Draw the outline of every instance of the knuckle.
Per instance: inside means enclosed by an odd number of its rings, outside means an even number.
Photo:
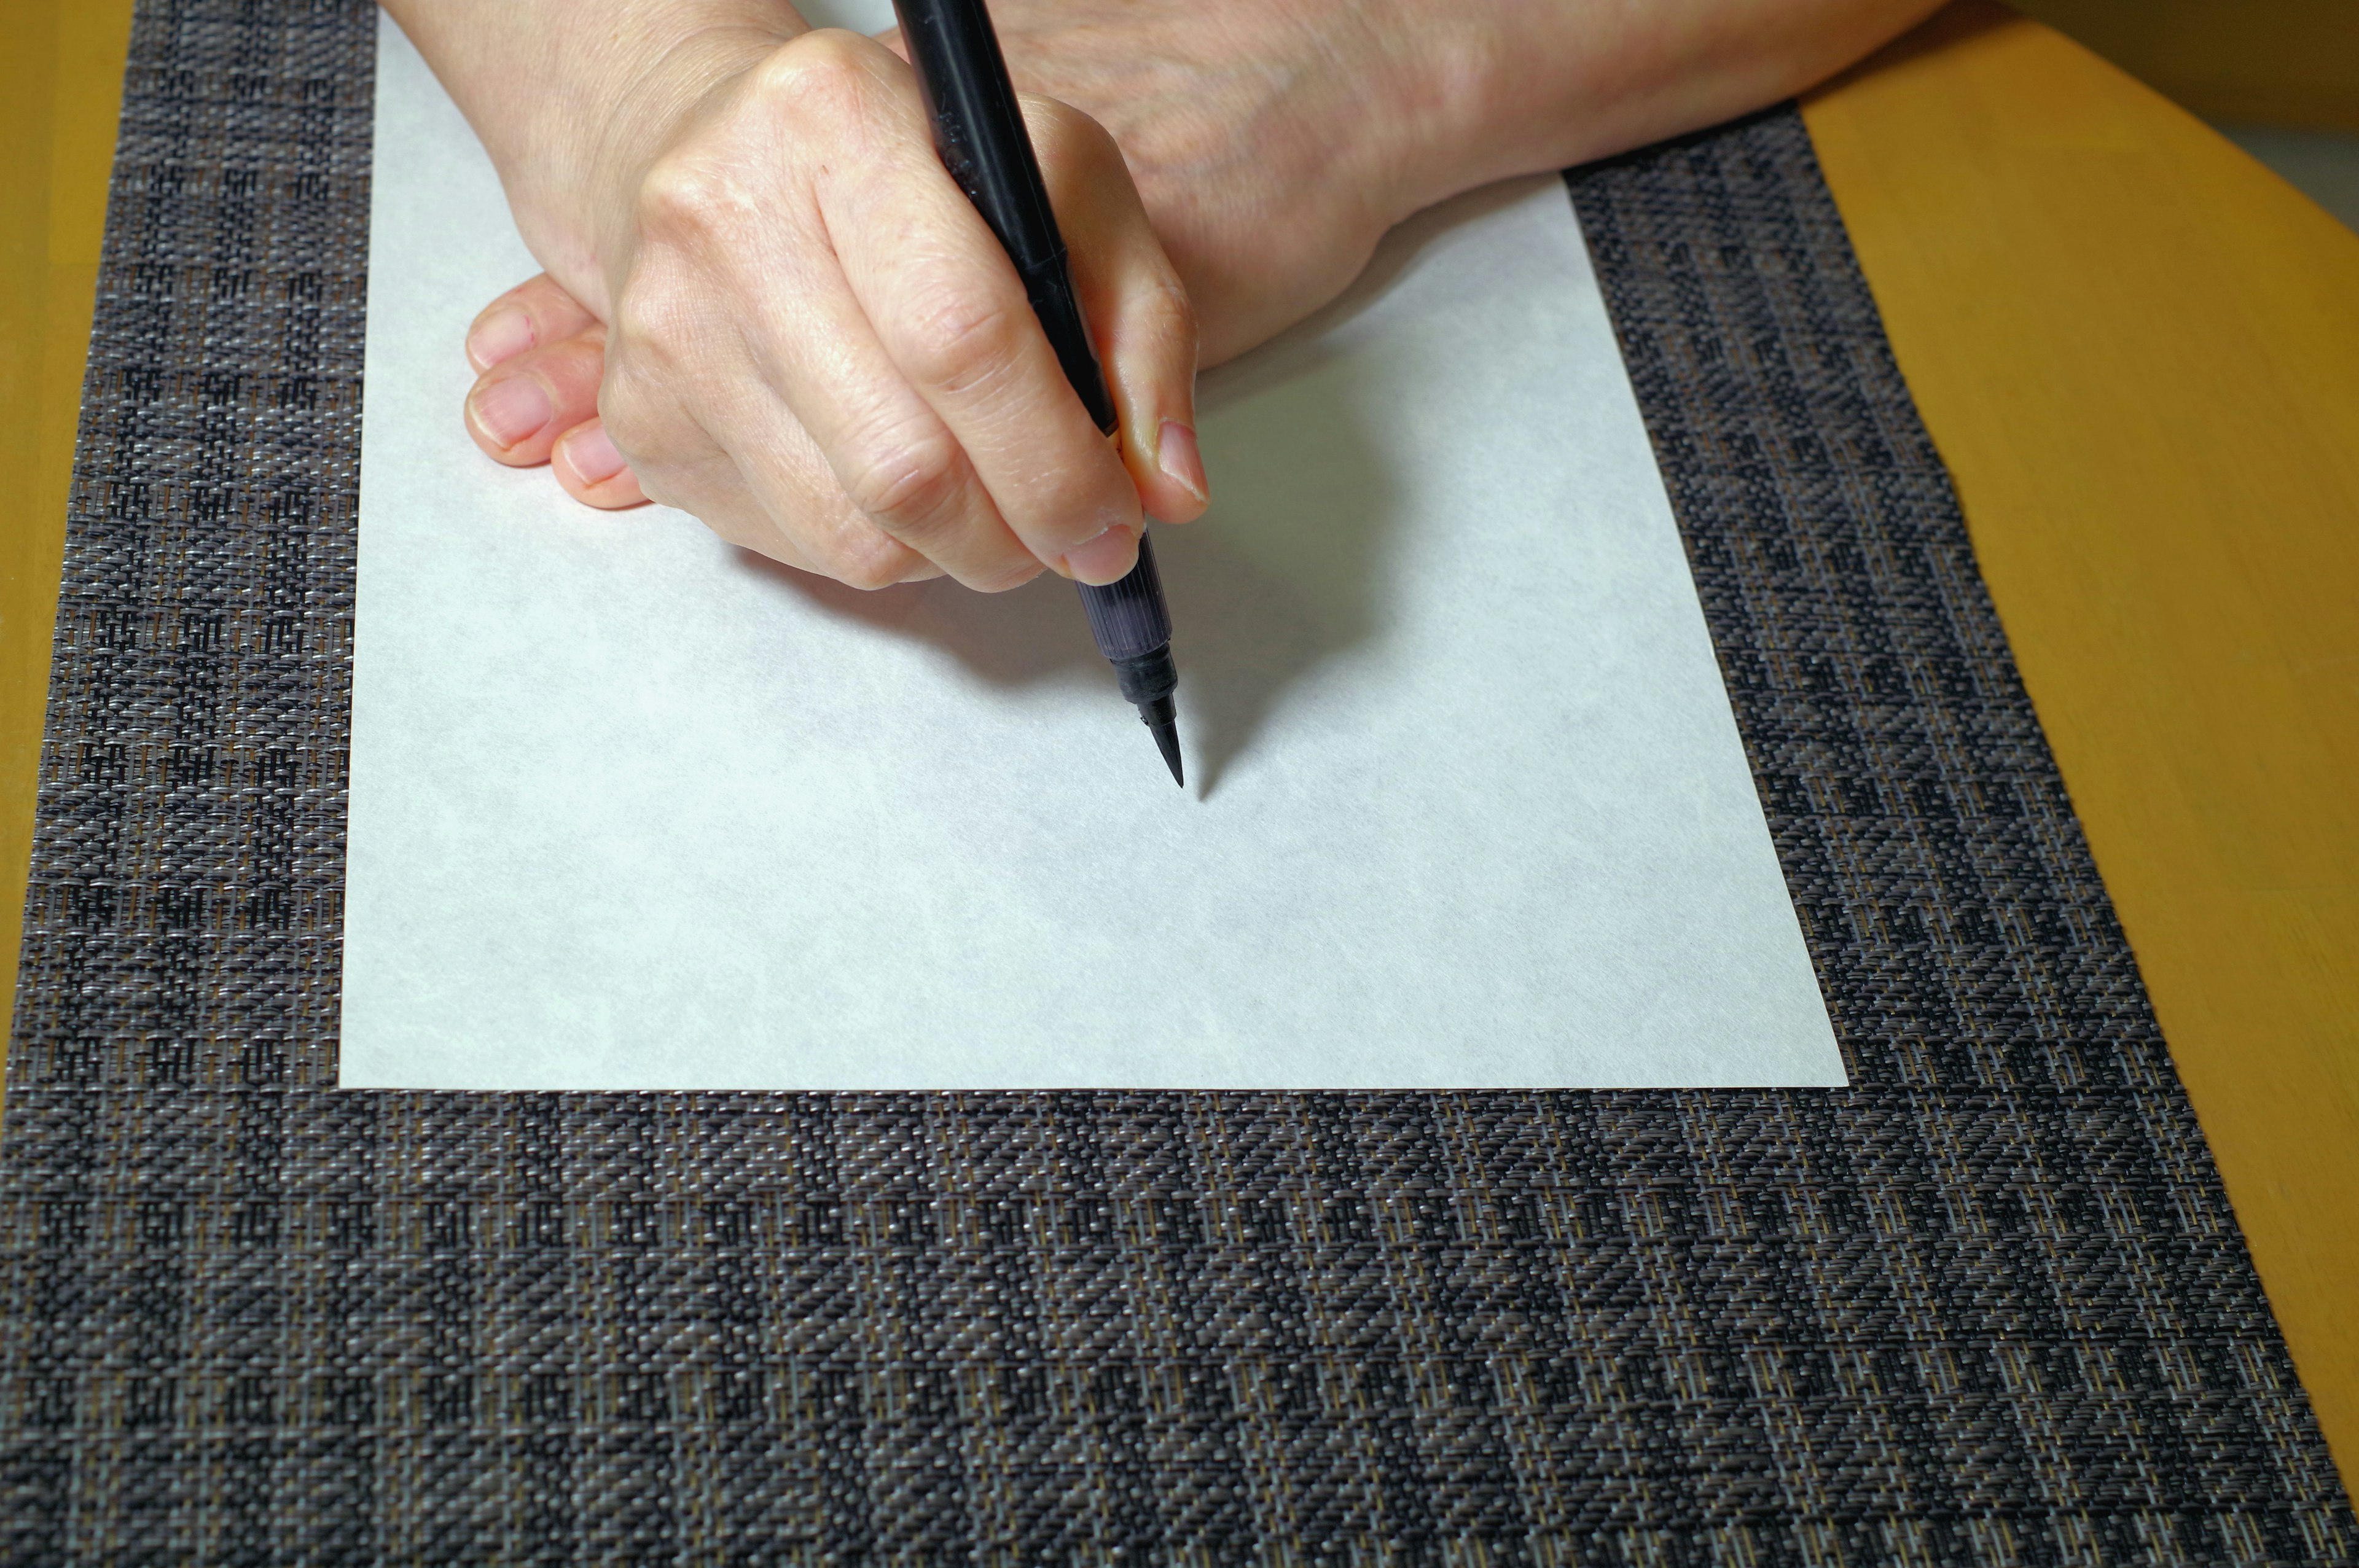
[[[675,489],[669,477],[659,472],[642,471],[634,464],[641,493],[657,504],[684,510],[690,509],[684,492]]]
[[[945,287],[918,308],[906,351],[906,370],[919,382],[956,396],[986,386],[1005,375],[1019,358],[1027,330],[1035,324],[1027,308],[1011,308],[1009,301],[974,288]]]
[[[666,312],[659,292],[648,287],[643,276],[634,274],[615,298],[610,330],[611,339],[610,363],[621,363],[647,351],[648,346],[660,341]]]
[[[662,314],[636,288],[627,288],[615,299],[607,348],[607,376],[610,382],[619,377],[636,375],[646,360],[660,358],[663,351]]]
[[[825,555],[828,572],[847,585],[868,592],[897,584],[917,560],[912,551],[889,537],[872,529],[857,529],[839,537]]]
[[[652,427],[651,403],[634,365],[610,362],[596,397],[598,414],[618,444],[626,444],[626,437],[643,434]]]
[[[697,449],[690,437],[692,427],[684,427],[675,405],[650,395],[636,377],[625,373],[610,373],[598,390],[595,401],[596,414],[607,436],[644,481],[676,466]]]
[[[609,439],[630,460],[634,469],[644,472],[655,470],[665,465],[670,455],[669,444],[662,439],[655,427],[639,411],[625,401],[608,395],[601,396],[598,418]]]
[[[615,302],[613,320],[603,345],[610,374],[619,371],[639,377],[656,378],[680,373],[683,362],[691,359],[697,337],[696,306],[688,290],[670,285],[659,268],[643,267],[636,270]]]
[[[877,454],[858,464],[845,482],[846,494],[858,510],[895,535],[920,531],[951,505],[962,483],[962,467],[946,438],[883,442]]]
[[[873,76],[862,48],[867,40],[843,29],[816,27],[776,49],[758,65],[747,79],[751,95],[768,113],[818,124],[841,124],[844,113],[859,105]]]
[[[653,238],[676,242],[701,237],[722,227],[745,205],[743,192],[726,170],[702,158],[680,152],[659,158],[645,174],[636,197],[640,231]]]

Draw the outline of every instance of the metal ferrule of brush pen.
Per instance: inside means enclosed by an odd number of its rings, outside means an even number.
[[[1078,303],[1066,252],[996,37],[982,0],[895,0],[895,7],[943,163],[1000,242],[1025,284],[1030,303],[1072,387],[1098,427],[1111,436],[1117,428],[1116,410]],[[1177,781],[1182,777],[1176,731],[1176,670],[1169,654],[1171,626],[1150,542],[1142,534],[1136,567],[1122,580],[1102,587],[1076,584],[1096,644],[1115,670],[1124,696],[1137,708]]]

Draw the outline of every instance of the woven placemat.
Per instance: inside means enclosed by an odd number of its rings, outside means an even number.
[[[142,0],[135,32],[74,490],[0,1173],[0,1555],[5,1563],[2354,1563],[2355,1530],[1974,568],[1955,501],[1896,369],[1798,119],[1788,110],[1578,174],[1572,186],[1670,488],[1763,797],[1855,1086],[1849,1092],[1405,1095],[497,1096],[337,1092],[333,1069],[370,134],[372,15],[347,1]]]

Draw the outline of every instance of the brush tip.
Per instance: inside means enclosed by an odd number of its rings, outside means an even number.
[[[1176,725],[1155,725],[1151,727],[1158,747],[1172,775],[1175,784],[1185,788],[1184,773]]]
[[[1184,775],[1177,724],[1176,706],[1169,693],[1138,705],[1140,719],[1149,730],[1176,784],[1184,788]]]

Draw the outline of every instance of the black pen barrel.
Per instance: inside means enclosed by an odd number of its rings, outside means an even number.
[[[1071,283],[1069,259],[996,36],[982,0],[895,0],[895,7],[928,112],[937,149],[949,171],[994,232],[1023,280],[1032,307],[1071,385],[1102,432],[1116,428],[1115,410]]]
[[[894,0],[941,161],[995,233],[1023,280],[1033,309],[1073,389],[1100,430],[1112,435],[1119,426],[1113,400],[1077,299],[1066,251],[998,41],[983,0]],[[1113,585],[1076,584],[1097,646],[1113,665],[1125,697],[1136,706],[1177,783],[1184,783],[1173,696],[1178,679],[1169,649],[1170,623],[1150,542],[1142,533],[1136,568]]]

